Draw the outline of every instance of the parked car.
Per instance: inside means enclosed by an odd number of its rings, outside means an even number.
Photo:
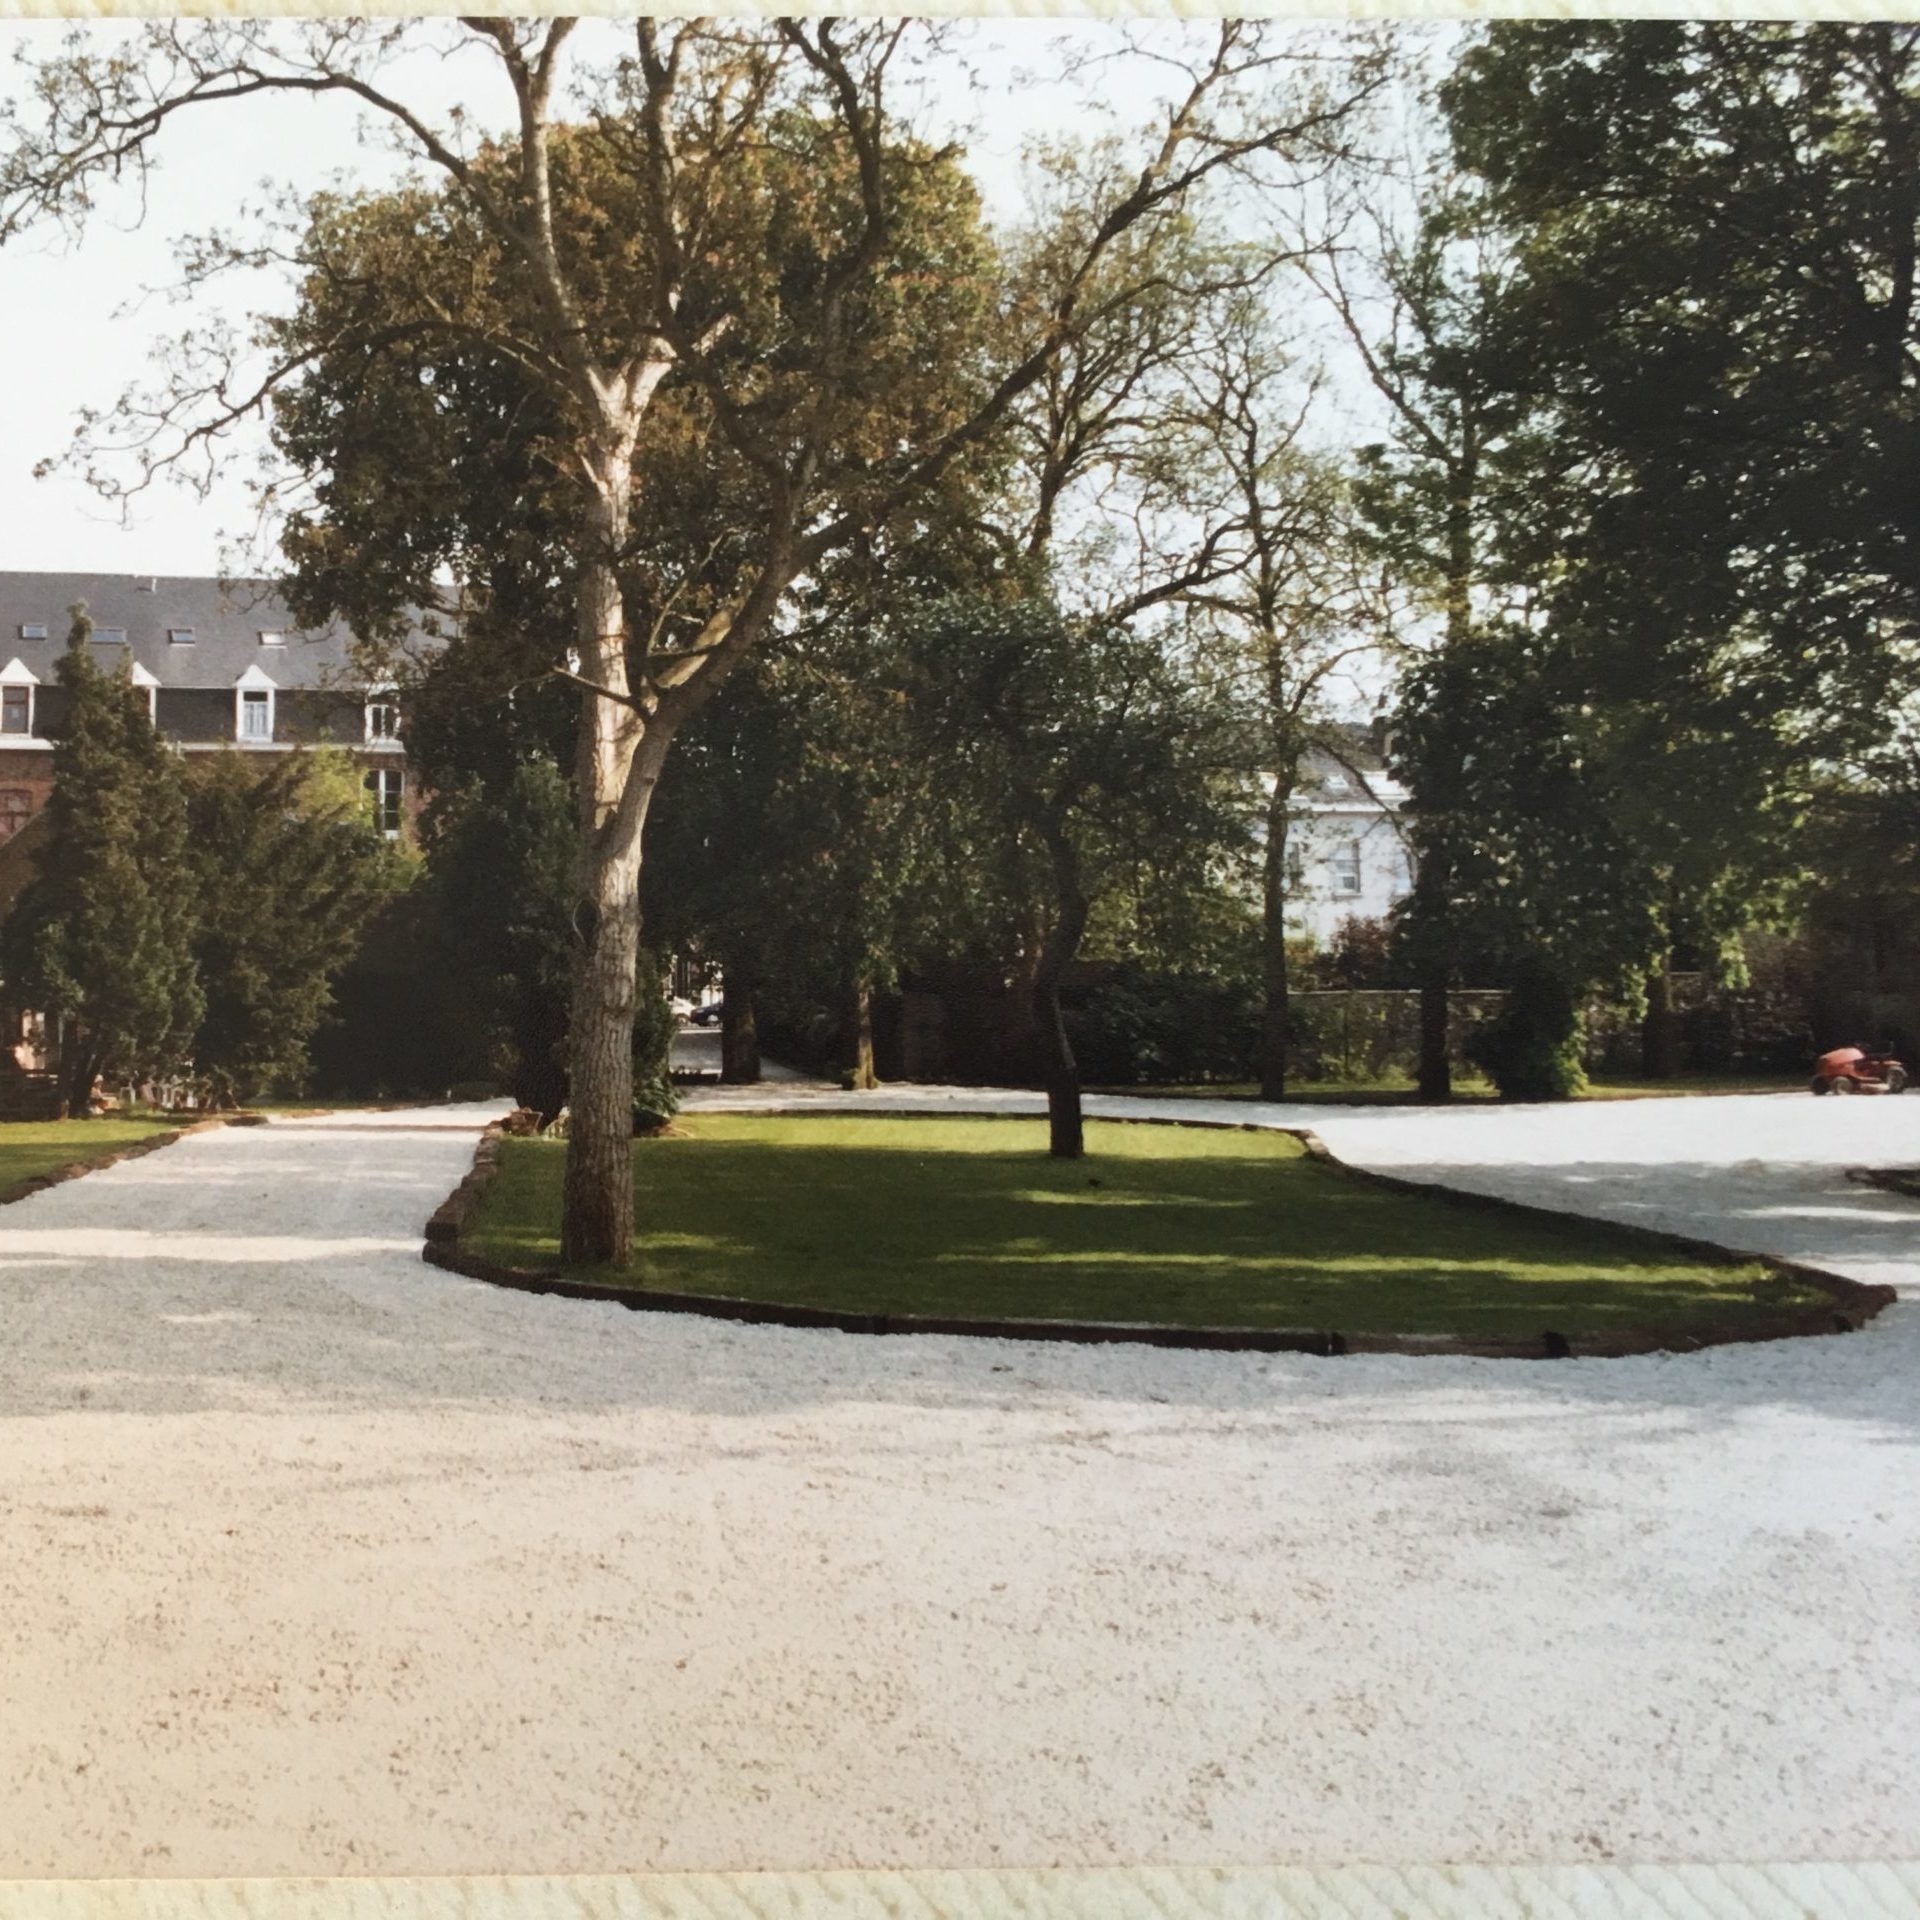
[[[673,1015],[683,1021],[691,1019],[695,1012],[694,1002],[686,995],[672,995],[670,999],[670,1008]]]
[[[723,1020],[724,1001],[712,1001],[698,1008],[691,1014],[691,1021],[695,1026],[706,1027],[718,1025]]]
[[[1830,1050],[1816,1061],[1810,1090],[1816,1095],[1869,1093],[1874,1094],[1897,1094],[1905,1089],[1909,1076],[1903,1064],[1885,1050],[1869,1052],[1855,1046]]]

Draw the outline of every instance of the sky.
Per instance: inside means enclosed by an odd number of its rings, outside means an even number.
[[[100,498],[71,467],[36,478],[35,465],[65,451],[83,411],[110,409],[122,393],[147,381],[154,345],[216,313],[244,332],[254,311],[286,304],[286,282],[257,273],[187,307],[168,295],[181,238],[228,225],[273,182],[310,190],[335,179],[368,186],[397,178],[403,166],[350,103],[279,95],[207,109],[174,123],[142,204],[131,190],[106,190],[81,237],[39,231],[0,248],[0,310],[6,313],[11,378],[0,421],[0,569],[212,574],[243,558],[259,532],[247,485],[267,450],[263,431],[234,434],[203,490],[161,483],[122,509]],[[1117,23],[986,20],[953,23],[955,64],[926,98],[930,124],[962,136],[991,214],[1011,219],[1021,207],[1021,149],[1030,137],[1093,122],[1100,113],[1140,120],[1168,82],[1150,63],[1114,64],[1075,84],[1058,77],[1066,54],[1117,41]],[[443,52],[452,29],[429,25],[442,45],[423,47],[395,71],[394,89],[435,109],[463,106],[471,124],[498,124],[505,108],[504,83],[488,54]],[[14,72],[18,58],[44,57],[75,31],[100,44],[129,38],[133,24],[0,21],[0,74]],[[1335,388],[1363,408],[1350,374]],[[620,31],[610,22],[591,22],[581,33]],[[972,85],[960,77],[962,59],[975,71]]]

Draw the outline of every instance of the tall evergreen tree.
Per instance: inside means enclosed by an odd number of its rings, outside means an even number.
[[[196,897],[181,767],[153,727],[146,696],[123,670],[105,671],[90,656],[91,623],[83,603],[76,605],[67,649],[56,672],[66,707],[55,728],[54,785],[47,806],[49,829],[36,876],[19,898],[0,935],[0,964],[16,997],[43,1010],[59,1024],[62,1094],[68,1112],[86,1114],[94,1084],[102,1076],[132,1083],[177,1071],[188,1057],[204,1006],[193,951]]]
[[[385,845],[369,816],[356,771],[342,754],[295,755],[262,764],[237,753],[222,753],[193,769],[185,783],[196,911],[192,945],[206,1008],[193,1046],[195,1071],[217,1106],[255,1097],[275,1080],[297,1080],[306,1068],[308,1043],[331,1003],[332,982],[351,957],[368,920],[387,892],[404,881],[404,859]]]

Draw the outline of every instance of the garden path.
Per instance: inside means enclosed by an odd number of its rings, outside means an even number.
[[[0,1217],[0,1876],[342,1873],[1043,1862],[1831,1858],[1920,1854],[1920,1500],[1920,1305],[1904,1300],[1860,1336],[1601,1363],[1263,1356],[816,1334],[647,1315],[484,1289],[419,1262],[420,1223],[465,1167],[482,1110],[437,1109],[214,1132],[33,1197]],[[1798,1099],[1640,1102],[1547,1111],[1277,1111],[1359,1162],[1698,1232],[1920,1286],[1920,1206],[1843,1182],[1850,1160],[1920,1160],[1920,1103]]]

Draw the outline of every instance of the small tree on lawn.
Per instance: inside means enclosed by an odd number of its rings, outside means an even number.
[[[48,833],[36,877],[22,893],[0,936],[0,965],[15,996],[59,1021],[62,1097],[68,1113],[86,1115],[95,1081],[104,1075],[133,1083],[171,1072],[183,1065],[204,1007],[193,951],[195,896],[180,765],[151,725],[147,698],[123,672],[104,672],[89,656],[90,619],[80,604],[56,675],[67,705],[57,727]]]
[[[948,847],[964,846],[998,882],[1027,934],[1019,977],[1034,1020],[1040,1075],[1048,1093],[1051,1154],[1072,1159],[1085,1152],[1079,1074],[1062,1013],[1061,984],[1104,894],[1139,867],[1205,869],[1242,833],[1243,811],[1227,774],[1245,755],[1234,718],[1208,685],[1186,675],[1157,637],[1115,623],[1072,619],[1038,594],[946,601],[912,624],[912,711],[956,824],[940,836]]]

